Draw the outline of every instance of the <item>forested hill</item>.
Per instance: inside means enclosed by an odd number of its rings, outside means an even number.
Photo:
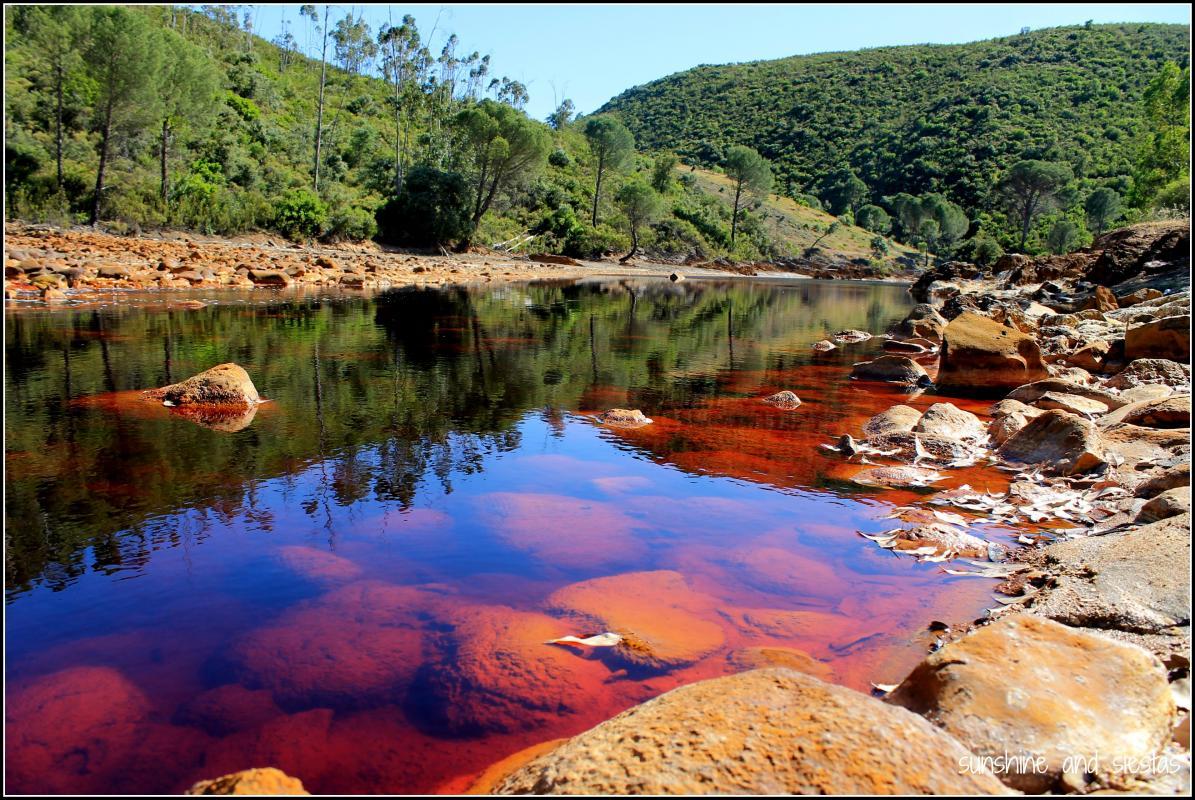
[[[941,192],[972,212],[991,204],[989,193],[1000,173],[1021,158],[1070,162],[1077,175],[1126,192],[1137,140],[1144,132],[1143,93],[1166,60],[1189,66],[1189,25],[1121,24],[1053,28],[969,44],[890,47],[721,66],[702,66],[630,89],[610,101],[600,111],[617,113],[646,149],[670,149],[705,164],[718,164],[730,145],[749,145],[773,162],[781,192],[817,194],[825,201],[849,169],[865,183],[872,202],[896,193]]]

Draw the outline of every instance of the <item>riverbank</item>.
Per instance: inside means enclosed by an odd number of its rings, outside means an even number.
[[[305,247],[262,235],[225,240],[178,234],[132,237],[82,229],[67,230],[10,223],[5,228],[5,298],[10,307],[86,303],[116,300],[133,292],[161,293],[166,298],[188,290],[216,291],[265,289],[301,292],[337,290],[366,292],[404,286],[434,286],[512,282],[556,278],[567,279],[592,276],[666,278],[673,276],[723,278],[754,275],[772,280],[824,276],[822,267],[811,268],[810,274],[767,264],[745,265],[711,262],[683,267],[641,259],[625,265],[616,260],[582,261],[560,256],[517,256],[495,252],[430,255],[387,250],[371,242]]]
[[[926,274],[912,291],[922,303],[888,333],[891,355],[856,365],[852,378],[900,383],[919,394],[926,385],[992,399],[987,421],[945,402],[922,412],[899,404],[845,435],[833,448],[847,460],[877,458],[888,465],[866,469],[887,485],[932,487],[953,468],[988,461],[1016,475],[1003,494],[955,487],[893,510],[899,526],[870,540],[900,556],[947,563],[950,573],[997,581],[993,604],[979,620],[926,621],[935,638],[926,659],[896,684],[875,683],[874,698],[829,686],[802,665],[772,662],[778,669],[753,671],[679,688],[555,746],[508,757],[500,768],[444,788],[475,793],[890,793],[1087,793],[1105,791],[1163,794],[1190,792],[1191,421],[1189,223],[1164,223],[1112,232],[1089,251],[1056,258],[1007,257],[991,271],[956,263]],[[980,528],[995,523],[1022,530],[1014,550],[981,538]],[[898,744],[919,741],[917,763],[900,757]]]

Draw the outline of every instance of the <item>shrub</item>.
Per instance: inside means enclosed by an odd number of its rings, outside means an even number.
[[[886,239],[882,235],[877,235],[872,238],[870,245],[872,252],[876,259],[883,259],[889,252],[889,245]]]
[[[569,155],[562,148],[557,148],[548,156],[548,162],[552,167],[563,168],[568,166],[572,163]]]
[[[274,219],[274,226],[281,233],[291,239],[314,237],[321,233],[327,221],[328,213],[327,206],[312,191],[305,188],[300,188],[289,191],[277,206]]]
[[[375,218],[375,212],[357,207],[343,207],[331,215],[324,238],[329,241],[340,241],[344,240],[357,241],[372,239],[377,233],[377,226]]]
[[[823,208],[822,204],[817,196],[810,194],[798,194],[793,197],[794,201],[801,205],[818,210],[822,210]]]
[[[575,257],[584,258],[598,258],[607,253],[628,250],[630,245],[629,238],[624,234],[605,223],[601,223],[595,228],[584,224],[565,244],[565,254]]]
[[[973,242],[971,250],[971,257],[974,262],[982,266],[990,266],[1004,254],[1003,248],[995,241],[989,238],[983,237],[977,237]]]
[[[1190,177],[1184,177],[1167,184],[1161,188],[1152,203],[1154,209],[1165,209],[1190,212]]]
[[[464,179],[457,173],[438,170],[428,166],[419,166],[412,169],[405,178],[402,194],[392,198],[377,211],[376,218],[379,239],[384,242],[415,247],[431,247],[450,243],[463,238],[471,232],[470,217],[468,209],[469,191]]]

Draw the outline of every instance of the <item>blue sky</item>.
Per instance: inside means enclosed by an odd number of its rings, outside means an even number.
[[[437,54],[448,34],[455,32],[460,39],[459,55],[475,51],[492,56],[492,74],[520,80],[530,89],[529,115],[543,119],[554,107],[554,98],[570,97],[580,113],[591,112],[622,90],[701,64],[718,64],[887,45],[966,42],[1018,33],[1022,27],[1038,28],[1094,22],[1190,22],[1190,7],[1185,4],[1121,4],[785,5],[495,5],[467,4],[423,5],[333,5],[329,16],[333,21],[351,11],[362,12],[374,31],[391,16],[396,23],[405,14],[412,14],[425,38],[436,28],[431,40]],[[297,5],[255,5],[256,31],[268,39],[280,34],[284,17],[291,21],[290,29],[303,47],[305,36]]]

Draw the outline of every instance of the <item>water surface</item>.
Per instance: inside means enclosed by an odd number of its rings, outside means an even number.
[[[917,494],[858,490],[840,457],[817,448],[898,401],[924,407],[940,399],[846,381],[852,363],[879,353],[878,340],[815,356],[809,344],[843,327],[881,332],[911,306],[902,287],[848,283],[593,281],[395,292],[374,298],[223,297],[200,311],[136,305],[8,314],[6,324],[6,627],[8,786],[16,792],[178,792],[198,779],[268,764],[300,777],[311,792],[403,793],[461,789],[463,778],[524,747],[577,732],[676,685],[741,669],[761,646],[802,652],[821,676],[858,689],[898,680],[926,651],[930,619],[965,620],[989,604],[986,581],[951,578],[934,565],[895,556],[856,535],[893,527],[885,515]],[[601,603],[650,619],[676,620],[678,642],[706,651],[695,662],[669,670],[629,669],[607,653],[545,646],[546,637],[598,633],[562,611],[557,591],[610,575]],[[141,399],[138,390],[170,383],[227,360],[244,365],[268,402],[250,418],[192,419]],[[640,408],[655,422],[631,431],[602,427],[592,415],[611,407]],[[758,399],[780,389],[793,389],[804,401],[794,412],[774,409]],[[1000,485],[999,474],[972,468],[941,484]]]

